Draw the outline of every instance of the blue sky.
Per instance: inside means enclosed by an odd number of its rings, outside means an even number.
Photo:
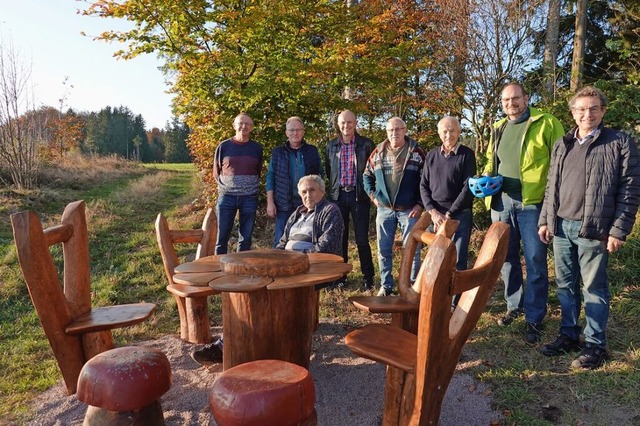
[[[73,0],[0,0],[0,38],[5,46],[9,40],[19,54],[23,63],[31,66],[31,80],[37,105],[47,105],[59,108],[59,100],[65,93],[64,81],[67,76],[67,93],[65,109],[71,107],[78,111],[97,111],[107,106],[126,106],[135,114],[143,115],[148,129],[155,127],[163,128],[171,116],[171,96],[165,93],[168,87],[165,83],[165,78],[157,67],[162,63],[151,54],[126,61],[114,58],[113,53],[120,49],[121,45],[95,41],[91,37],[109,29],[124,28],[126,24],[113,20],[84,16],[75,13],[78,8],[85,8],[87,4]]]

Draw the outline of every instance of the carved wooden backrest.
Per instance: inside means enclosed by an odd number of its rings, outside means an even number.
[[[506,256],[509,234],[509,226],[503,223],[494,223],[488,231],[473,269],[462,271],[455,271],[456,257],[455,245],[449,240],[441,237],[436,238],[422,267],[419,279],[422,286],[418,330],[417,358],[415,380],[415,403],[410,424],[422,424],[427,416],[439,416],[442,401],[454,371],[463,347],[481,315],[493,290]],[[462,292],[461,300],[452,315],[450,311],[450,304],[440,302],[449,299],[454,295]]]
[[[217,219],[213,208],[209,208],[205,216],[201,229],[193,230],[171,230],[165,216],[161,213],[158,214],[155,224],[156,236],[167,278],[170,284],[175,284],[173,281],[174,270],[180,263],[174,244],[185,243],[198,243],[195,259],[215,254],[215,247],[217,236]]]
[[[81,336],[66,334],[65,329],[77,316],[91,311],[88,241],[85,213],[85,205],[83,201],[77,201],[68,205],[62,215],[61,224],[44,230],[37,214],[31,211],[25,211],[13,214],[11,219],[18,257],[31,299],[58,363],[69,392],[73,393],[79,372],[85,360]],[[58,272],[48,247],[59,243],[63,244],[64,270],[64,289],[58,277]]]
[[[430,213],[424,212],[412,229],[406,245],[403,250],[399,271],[398,286],[400,295],[403,299],[413,303],[419,303],[420,297],[419,281],[418,280],[412,285],[410,279],[414,255],[420,244],[430,245],[438,234],[451,239],[459,225],[459,221],[450,219],[445,221],[443,225],[439,227],[436,233],[432,233],[427,230],[432,223]]]

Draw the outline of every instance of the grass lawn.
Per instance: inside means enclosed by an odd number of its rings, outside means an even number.
[[[192,165],[148,165],[125,164],[112,159],[93,159],[85,161],[68,161],[43,173],[43,186],[36,191],[20,193],[0,191],[0,357],[0,424],[24,424],[30,417],[30,399],[60,380],[61,376],[23,283],[13,244],[9,214],[27,208],[40,212],[45,226],[58,222],[64,206],[71,201],[83,198],[87,203],[94,306],[143,301],[156,303],[158,308],[152,319],[138,326],[114,331],[116,346],[178,332],[178,316],[173,298],[164,288],[166,284],[153,226],[156,215],[163,211],[173,228],[198,228],[206,209],[206,201],[200,196],[203,187]],[[640,279],[640,237],[637,228],[623,249],[610,258],[611,312],[608,333],[612,361],[596,372],[578,372],[568,369],[573,355],[547,359],[523,341],[525,321],[521,318],[505,329],[495,324],[505,308],[500,283],[465,348],[466,372],[489,385],[496,407],[506,416],[503,424],[532,425],[636,425],[640,424]],[[361,278],[355,245],[349,253],[355,268],[343,290],[322,291],[321,315],[355,328],[371,320],[388,321],[386,316],[369,317],[349,305],[347,298],[360,292]],[[552,285],[543,342],[552,340],[556,337],[560,316],[558,303]],[[268,248],[272,239],[273,222],[267,219],[262,205],[253,241],[256,247]],[[472,258],[488,225],[487,213],[478,212],[472,244]],[[210,304],[212,322],[220,323],[219,299]],[[185,256],[193,249],[186,246],[180,253]],[[371,240],[375,255],[375,236],[372,229]],[[61,262],[59,251],[54,251],[56,261]],[[553,265],[550,259],[550,272],[553,277]]]

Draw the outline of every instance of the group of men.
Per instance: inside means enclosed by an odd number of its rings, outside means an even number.
[[[606,271],[609,253],[617,251],[631,231],[640,200],[640,170],[636,142],[623,132],[605,127],[602,121],[607,105],[605,94],[590,86],[579,90],[569,103],[576,126],[566,134],[558,118],[528,105],[529,98],[522,84],[510,83],[502,89],[501,100],[505,118],[494,124],[484,174],[503,177],[501,191],[485,200],[493,220],[509,223],[511,230],[507,256],[502,271],[507,312],[497,323],[507,327],[524,314],[526,343],[539,343],[548,301],[547,245],[553,240],[557,291],[562,314],[558,339],[541,347],[541,354],[551,356],[582,350],[572,367],[589,369],[598,368],[607,360],[606,333],[610,299]],[[467,269],[469,239],[471,234],[473,195],[467,181],[477,173],[474,151],[460,143],[461,125],[455,117],[444,117],[437,125],[442,144],[427,153],[408,135],[405,121],[396,116],[386,122],[387,138],[378,145],[357,133],[356,114],[347,110],[338,114],[339,135],[327,143],[323,161],[317,148],[304,140],[304,122],[296,116],[286,122],[286,142],[271,152],[266,181],[268,216],[276,219],[273,246],[308,252],[321,251],[339,254],[348,262],[349,224],[352,220],[365,291],[374,288],[374,269],[369,237],[371,203],[376,206],[376,230],[380,279],[379,296],[390,296],[394,290],[392,259],[396,231],[399,227],[404,245],[415,222],[426,211],[431,217],[434,232],[449,218],[460,221],[453,239],[458,253],[457,270]],[[216,254],[226,253],[235,214],[239,212],[239,250],[249,250],[257,206],[263,152],[259,144],[248,137],[254,125],[248,114],[239,114],[234,121],[235,137],[222,142],[216,149],[214,170],[219,192],[217,208],[219,228]],[[413,264],[412,281],[419,270],[421,252],[417,250]],[[579,318],[583,299],[587,326],[582,331]],[[526,286],[520,258],[521,244],[525,262]]]

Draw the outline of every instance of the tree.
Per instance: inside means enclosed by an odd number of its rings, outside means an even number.
[[[573,92],[577,91],[582,85],[583,78],[584,60],[587,21],[588,1],[586,0],[577,0],[577,7],[575,24],[575,28],[573,48],[573,57],[571,71],[570,90]]]
[[[561,0],[549,0],[548,9],[544,49],[543,70],[543,94],[547,97],[553,97],[556,92],[556,66],[558,53],[559,35],[561,8]]]
[[[103,40],[115,40],[128,43],[128,49],[117,53],[125,58],[152,51],[165,59],[165,70],[174,75],[175,110],[192,130],[188,143],[196,163],[202,170],[211,171],[212,153],[217,143],[230,136],[232,119],[241,111],[249,113],[257,124],[253,136],[265,145],[266,152],[282,140],[282,125],[290,115],[304,116],[308,139],[327,135],[329,117],[347,106],[374,123],[391,115],[401,115],[417,129],[419,137],[427,133],[428,124],[449,109],[452,97],[442,90],[442,62],[452,58],[451,47],[445,42],[450,32],[447,18],[454,15],[440,6],[443,1],[429,2],[415,0],[351,2],[324,0],[313,2],[274,1],[270,0],[214,2],[178,0],[152,0],[148,2],[103,0],[92,5],[83,13],[108,18],[125,18],[134,25],[131,31],[109,31],[98,36]],[[343,98],[344,87],[349,87],[351,95],[349,100]]]
[[[608,41],[607,46],[614,51],[619,53],[620,57],[617,62],[624,75],[622,79],[636,85],[640,84],[640,2],[633,0],[622,0],[613,3],[614,13],[611,19],[611,22],[615,29],[615,35]]]
[[[37,174],[40,163],[37,156],[38,145],[42,138],[43,129],[33,113],[34,107],[33,93],[30,86],[30,68],[22,63],[19,55],[11,43],[5,43],[0,39],[0,166],[7,171],[13,184],[18,189],[28,189],[34,187],[37,181]]]
[[[165,160],[170,163],[188,163],[192,162],[187,145],[187,140],[191,131],[186,124],[180,122],[175,116],[170,123],[168,123],[165,129],[164,138],[166,150],[165,151]]]
[[[537,57],[533,53],[533,37],[544,25],[544,18],[541,9],[542,2],[537,0],[517,2],[506,0],[491,0],[485,1],[477,0],[469,2],[470,22],[468,27],[466,89],[461,100],[464,106],[464,117],[470,124],[476,137],[476,155],[485,152],[489,139],[491,126],[500,112],[500,103],[499,96],[503,85],[512,80],[522,81],[529,70],[537,64]]]

